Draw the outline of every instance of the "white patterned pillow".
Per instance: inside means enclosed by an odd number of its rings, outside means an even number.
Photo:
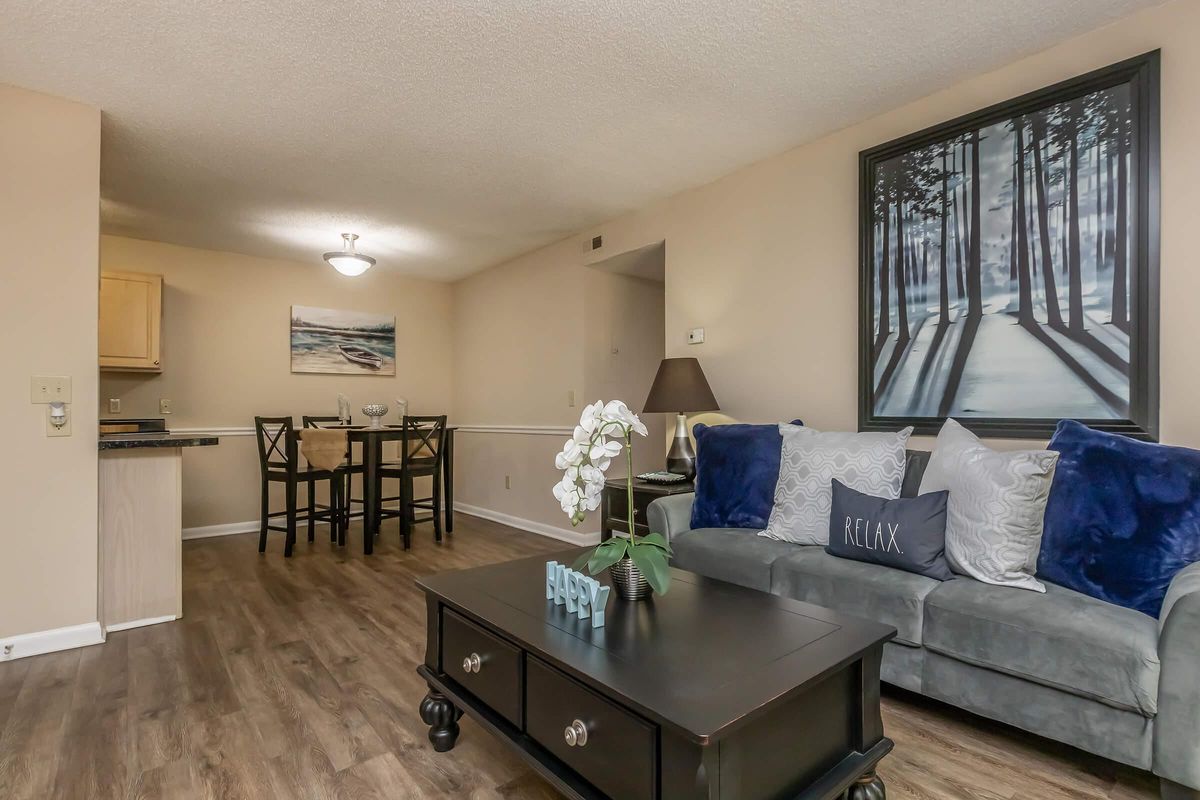
[[[920,494],[949,489],[946,535],[946,556],[952,570],[987,583],[1045,592],[1045,586],[1034,577],[1041,542],[1045,509],[1059,453],[1046,450],[997,452],[983,444],[980,439],[954,420],[948,419],[939,433],[920,487]]]
[[[896,433],[821,432],[811,428],[781,423],[779,427],[782,439],[780,470],[767,529],[758,535],[799,544],[828,545],[832,484],[834,477],[850,488],[863,493],[886,499],[899,498],[905,470],[905,450],[912,428],[906,428]]]

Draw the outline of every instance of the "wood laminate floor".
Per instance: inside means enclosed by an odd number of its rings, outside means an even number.
[[[459,514],[456,534],[438,547],[426,525],[418,527],[410,553],[400,550],[393,523],[370,559],[362,556],[357,530],[343,551],[324,541],[298,544],[294,559],[282,558],[282,539],[275,534],[265,557],[256,552],[256,534],[184,543],[185,620],[112,634],[103,645],[0,664],[0,799],[17,800],[132,798],[323,799],[416,798],[553,798],[558,796],[494,739],[465,718],[458,745],[450,754],[434,754],[416,710],[426,688],[414,671],[424,654],[424,603],[412,580],[419,575],[561,549],[558,542]],[[1131,800],[1157,797],[1153,778],[914,696],[887,691],[884,724],[897,747],[880,768],[892,800]]]

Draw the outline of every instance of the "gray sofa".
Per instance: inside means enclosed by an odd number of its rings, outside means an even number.
[[[796,599],[895,626],[899,635],[885,646],[881,675],[884,681],[1134,767],[1150,770],[1162,779],[1163,799],[1200,800],[1200,562],[1184,570],[1173,581],[1160,620],[1048,583],[1046,594],[994,586],[963,577],[943,582],[886,567],[833,557],[820,548],[772,541],[745,529],[690,529],[692,493],[656,499],[647,510],[650,528],[667,536],[674,553],[672,565],[721,580]],[[928,453],[910,453],[903,496],[915,496]]]

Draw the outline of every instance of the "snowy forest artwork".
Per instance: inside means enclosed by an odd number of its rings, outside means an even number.
[[[1137,230],[1150,176],[1145,174],[1147,90],[1135,77],[1094,90],[1087,77],[1040,94],[1040,105],[1031,106],[1027,97],[972,116],[973,124],[959,124],[863,153],[864,296],[863,325],[865,422],[955,418],[1012,422],[1013,435],[1026,435],[1061,418],[1116,422],[1142,432],[1150,366],[1141,337],[1148,336],[1147,304],[1135,302],[1139,291],[1146,292],[1147,238]]]

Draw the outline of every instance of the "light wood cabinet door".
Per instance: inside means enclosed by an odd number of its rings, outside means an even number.
[[[161,371],[161,320],[162,276],[150,274],[103,271],[100,280],[99,339],[99,367],[104,370]]]

